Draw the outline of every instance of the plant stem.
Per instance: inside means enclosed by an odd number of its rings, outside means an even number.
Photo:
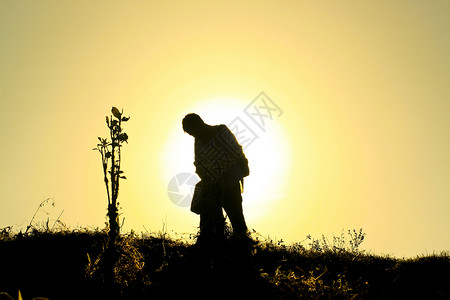
[[[107,161],[106,154],[107,148],[105,147],[103,147],[101,151],[102,159],[102,163],[104,175],[104,180],[107,192],[108,204],[109,206],[111,202],[109,188],[109,184],[107,176]]]

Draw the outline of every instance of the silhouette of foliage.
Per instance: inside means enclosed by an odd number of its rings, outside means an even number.
[[[106,117],[106,124],[109,130],[109,136],[110,140],[107,138],[98,137],[99,143],[93,150],[97,151],[101,154],[101,158],[104,182],[106,188],[108,203],[109,233],[109,244],[108,246],[109,254],[105,256],[105,263],[110,270],[105,273],[109,273],[107,280],[111,283],[113,282],[114,265],[116,262],[115,244],[120,232],[118,208],[119,203],[118,199],[120,179],[126,179],[126,177],[121,169],[121,151],[123,143],[128,143],[128,135],[123,131],[122,122],[127,122],[130,118],[123,115],[123,110],[119,111],[116,107],[112,107],[111,111],[112,115]]]
[[[314,248],[316,238],[309,237],[298,243],[287,244],[282,240],[274,241],[253,231],[252,237],[256,243],[249,245],[241,245],[229,238],[220,253],[211,254],[195,247],[191,240],[170,238],[166,233],[127,234],[118,243],[118,258],[114,272],[115,288],[105,284],[102,261],[108,241],[108,231],[81,229],[51,232],[44,228],[20,235],[11,233],[8,229],[0,232],[0,267],[0,291],[15,296],[20,288],[24,299],[42,296],[52,299],[175,299],[179,298],[214,299],[446,299],[450,296],[449,275],[450,257],[448,252],[406,259],[369,254],[359,249],[353,251],[348,239],[335,250],[325,237],[329,248],[323,246],[323,238],[319,243],[321,248]]]

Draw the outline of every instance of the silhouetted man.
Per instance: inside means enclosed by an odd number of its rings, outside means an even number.
[[[248,162],[240,145],[231,131],[224,125],[211,126],[207,124],[196,114],[187,114],[182,121],[183,130],[195,138],[194,148],[196,172],[202,180],[197,184],[191,209],[194,212],[200,214],[200,232],[199,241],[221,240],[224,236],[224,218],[222,209],[223,207],[230,220],[233,230],[233,235],[243,235],[247,233],[247,228],[243,214],[241,193],[243,188],[243,178],[249,174]]]

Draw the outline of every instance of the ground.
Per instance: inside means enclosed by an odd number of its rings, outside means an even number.
[[[194,244],[195,240],[170,238],[163,233],[138,235],[132,234],[123,235],[116,248],[114,283],[105,283],[105,251],[108,237],[105,230],[79,230],[53,232],[35,230],[26,234],[14,234],[5,231],[0,236],[0,292],[5,292],[17,299],[19,289],[24,300],[45,297],[51,300],[58,299],[172,299],[186,297],[200,299],[416,299],[448,299],[450,295],[450,257],[448,253],[416,257],[412,259],[403,259],[368,254],[351,244],[338,243],[330,245],[323,241],[313,239],[290,245],[264,238],[255,233],[251,235],[252,240],[230,238],[223,243],[198,246]]]

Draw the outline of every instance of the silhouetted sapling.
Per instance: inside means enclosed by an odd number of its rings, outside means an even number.
[[[98,137],[100,143],[92,150],[97,150],[101,155],[104,179],[107,193],[108,203],[109,233],[109,239],[108,248],[111,260],[108,263],[113,272],[114,266],[114,261],[113,257],[114,253],[114,246],[120,230],[118,215],[118,208],[119,202],[117,202],[119,187],[119,179],[126,179],[121,168],[121,147],[124,142],[128,143],[128,135],[123,131],[122,122],[126,122],[131,118],[123,116],[123,109],[121,113],[116,107],[112,107],[112,114],[110,117],[106,116],[106,123],[109,130],[111,142],[106,138]]]

